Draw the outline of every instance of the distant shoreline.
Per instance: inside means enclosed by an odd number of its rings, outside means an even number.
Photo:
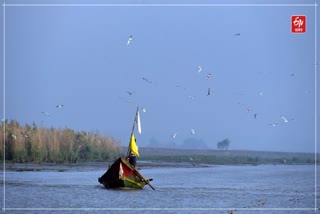
[[[110,162],[90,162],[88,163],[83,163],[61,164],[39,163],[40,164],[34,163],[6,163],[5,171],[27,172],[48,171],[64,172],[67,171],[99,171],[99,170],[103,172],[107,170]],[[177,163],[173,162],[149,161],[138,161],[137,168],[138,166],[138,170],[144,169],[157,168],[203,168],[207,167],[230,166],[243,166],[250,165],[254,166],[265,165],[313,165],[316,163],[296,164],[274,164],[270,163],[262,164],[218,164],[200,163],[200,164],[188,162],[181,162]],[[3,172],[3,164],[0,168]]]
[[[215,150],[197,150],[179,149],[153,148],[141,147],[139,151],[141,157],[138,160],[138,168],[141,169],[147,168],[170,167],[184,168],[195,167],[211,167],[223,165],[301,165],[315,165],[315,154],[311,153],[274,152],[254,151],[224,150],[225,151]],[[20,163],[6,162],[6,170],[11,171],[45,171],[43,170],[62,172],[71,170],[76,171],[99,170],[103,171],[107,170],[109,165],[113,163],[113,161],[81,161],[83,162],[71,163]],[[316,159],[319,164],[320,157]],[[3,171],[3,163],[0,167]],[[320,155],[317,152],[317,157]]]
[[[155,148],[141,147],[140,150],[141,160],[150,160],[154,161],[165,162],[180,163],[185,162],[193,164],[200,164],[225,165],[232,165],[251,164],[255,165],[264,164],[315,164],[315,153],[281,152],[255,151],[241,150],[207,150],[175,149],[159,148]],[[320,157],[318,152],[317,155],[317,163],[319,163]]]

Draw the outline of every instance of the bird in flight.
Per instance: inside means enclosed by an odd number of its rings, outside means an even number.
[[[133,39],[133,37],[134,36],[130,35],[127,42],[127,46],[130,44]]]
[[[172,138],[174,138],[175,140],[177,133],[174,133],[172,136]]]
[[[287,122],[294,120],[294,118],[288,119],[283,116],[281,118],[283,119],[285,123],[289,123]]]
[[[189,130],[191,131],[191,134],[195,134],[195,130],[193,129]]]
[[[272,124],[268,124],[274,127],[279,123],[270,123]]]
[[[248,107],[247,108],[247,112],[249,113],[252,109],[250,106]]]
[[[283,119],[285,123],[286,123],[290,122],[283,116],[281,118]]]
[[[208,88],[207,96],[211,95],[210,94],[210,88]]]
[[[41,112],[42,114],[49,117],[51,115],[47,112]]]
[[[240,33],[236,33],[236,34],[233,35],[235,36],[240,36]]]
[[[141,79],[145,81],[148,83],[152,83],[153,82],[148,79],[144,77]]]
[[[213,74],[209,73],[207,75],[207,79],[210,79],[212,75]]]
[[[65,106],[63,105],[57,105],[56,108],[63,108]]]
[[[133,95],[134,92],[128,91],[127,92],[130,96]]]
[[[143,106],[142,110],[145,114],[146,111],[146,108],[144,107]]]
[[[198,66],[198,72],[200,73],[202,70],[201,66]]]

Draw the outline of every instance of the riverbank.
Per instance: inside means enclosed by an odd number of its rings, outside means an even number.
[[[280,165],[290,165],[315,164],[315,154],[311,153],[270,152],[262,151],[227,150],[201,150],[179,149],[156,148],[140,147],[140,158],[138,158],[138,168],[176,167],[178,168],[201,167],[209,167],[217,165],[261,165],[265,164]],[[109,165],[112,164],[114,160],[94,162],[84,161],[73,163],[26,163],[6,162],[5,169],[9,171],[55,171],[60,172],[73,170],[74,171],[107,170]],[[125,152],[126,148],[122,148],[121,156],[125,156]],[[317,164],[319,164],[320,157],[318,153],[317,156]],[[3,171],[4,164],[0,164],[0,167]]]
[[[258,152],[248,152],[243,151],[239,152],[230,151],[227,153],[216,154],[214,155],[194,153],[194,151],[179,151],[184,153],[183,154],[171,155],[166,155],[162,153],[152,156],[146,154],[143,158],[138,159],[138,169],[157,168],[195,168],[212,167],[222,165],[251,165],[255,166],[262,165],[314,165],[315,163],[312,154],[294,154],[290,153],[286,154],[282,154],[278,156],[273,153],[269,153],[262,155]],[[81,172],[82,171],[106,171],[113,161],[101,162],[89,162],[67,163],[17,163],[9,162],[0,165],[1,172],[5,168],[6,171],[16,171],[20,172],[37,171],[54,171],[58,172],[73,171]],[[319,160],[318,158],[317,164],[319,164]],[[211,151],[214,153],[218,151]]]
[[[159,148],[155,148],[141,147],[140,150],[141,160],[160,162],[175,163],[181,163],[202,164],[225,165],[252,164],[252,165],[267,164],[314,164],[316,159],[319,164],[320,157],[318,152],[316,158],[314,153],[284,152],[262,151],[236,150],[210,150],[212,149],[205,150],[177,149]]]
[[[28,172],[45,171],[54,171],[58,172],[73,171],[94,171],[103,170],[101,171],[107,170],[109,166],[113,162],[81,162],[83,163],[61,164],[43,163],[39,164],[31,163],[5,163],[5,170],[8,171]],[[197,164],[197,165],[190,163],[186,162],[182,163],[176,163],[153,161],[138,161],[138,169],[155,168],[180,168],[203,167],[210,167],[206,164]],[[0,168],[3,172],[4,165],[2,164]]]

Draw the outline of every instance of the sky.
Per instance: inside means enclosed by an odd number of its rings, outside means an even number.
[[[2,88],[0,109],[4,118],[30,124],[35,123],[41,127],[65,128],[95,132],[115,138],[123,145],[128,145],[136,109],[140,108],[142,135],[136,134],[138,146],[151,146],[154,140],[163,145],[181,145],[187,139],[201,140],[214,150],[219,141],[230,139],[230,149],[299,152],[316,152],[316,122],[320,121],[316,113],[316,67],[319,60],[315,60],[315,36],[319,39],[319,30],[315,30],[315,6],[227,6],[142,6],[148,4],[166,2],[152,1],[116,2],[120,4],[137,3],[141,5],[51,6],[27,6],[38,1],[6,1],[5,14],[5,26],[1,20],[1,61],[2,73],[0,80]],[[306,15],[307,33],[291,33],[291,15]],[[89,3],[112,4],[112,1],[48,1],[44,3]],[[251,4],[274,3],[270,1],[246,1]],[[222,3],[218,1],[196,1],[202,3]],[[196,2],[179,0],[179,4]],[[127,45],[130,34],[134,39]],[[4,6],[0,13],[4,18]],[[14,6],[15,2],[26,5]],[[49,117],[40,112],[49,112]],[[314,4],[314,0],[303,2]],[[195,134],[191,134],[191,129],[195,129]],[[285,123],[283,116],[290,122]],[[63,104],[63,108],[55,107]],[[199,65],[202,70],[198,72]]]

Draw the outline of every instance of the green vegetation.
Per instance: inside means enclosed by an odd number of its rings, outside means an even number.
[[[153,148],[142,147],[140,150],[141,160],[159,162],[179,163],[202,164],[225,165],[230,165],[249,164],[253,165],[266,164],[315,164],[315,153],[303,153],[281,152],[250,151],[240,150],[212,150],[208,149],[204,150],[190,149],[177,149],[157,148]],[[317,153],[317,163],[320,163],[320,159]]]
[[[3,160],[5,155],[6,160],[14,162],[21,162],[50,163],[54,162],[61,163],[75,163],[79,161],[103,161],[112,160],[120,155],[120,147],[118,142],[112,138],[103,136],[96,133],[78,132],[68,128],[63,129],[47,128],[38,128],[34,123],[32,126],[28,124],[21,126],[16,120],[12,120],[9,122],[5,120],[5,134],[3,131],[3,124],[1,124],[0,137],[1,138],[0,159]],[[5,144],[5,152],[4,149],[4,142]]]
[[[38,128],[35,124],[22,126],[16,121],[13,120],[9,122],[5,120],[5,134],[3,131],[3,124],[0,125],[0,161],[3,161],[5,156],[6,161],[22,163],[73,163],[91,161],[112,161],[119,157],[124,155],[127,151],[127,147],[120,147],[119,142],[110,137],[102,136],[98,133],[84,132],[85,131],[77,132],[68,128],[63,129],[47,128]],[[315,164],[315,155],[311,153],[268,152],[258,151],[247,151],[227,150],[230,141],[226,139],[217,144],[218,150],[202,149],[180,149],[154,148],[142,147],[138,149],[141,156],[140,160],[170,163],[210,164],[224,165],[233,164],[250,164],[254,165],[263,164]],[[317,163],[320,163],[320,158],[317,153]]]
[[[226,156],[218,155],[197,155],[187,156],[183,155],[171,156],[155,155],[153,156],[146,156],[141,158],[141,160],[156,161],[161,162],[182,163],[203,164],[226,165],[250,164],[252,165],[265,164],[315,164],[314,160],[310,159],[298,158],[292,158],[288,159],[284,158],[267,158],[244,156],[234,156],[224,155]]]

